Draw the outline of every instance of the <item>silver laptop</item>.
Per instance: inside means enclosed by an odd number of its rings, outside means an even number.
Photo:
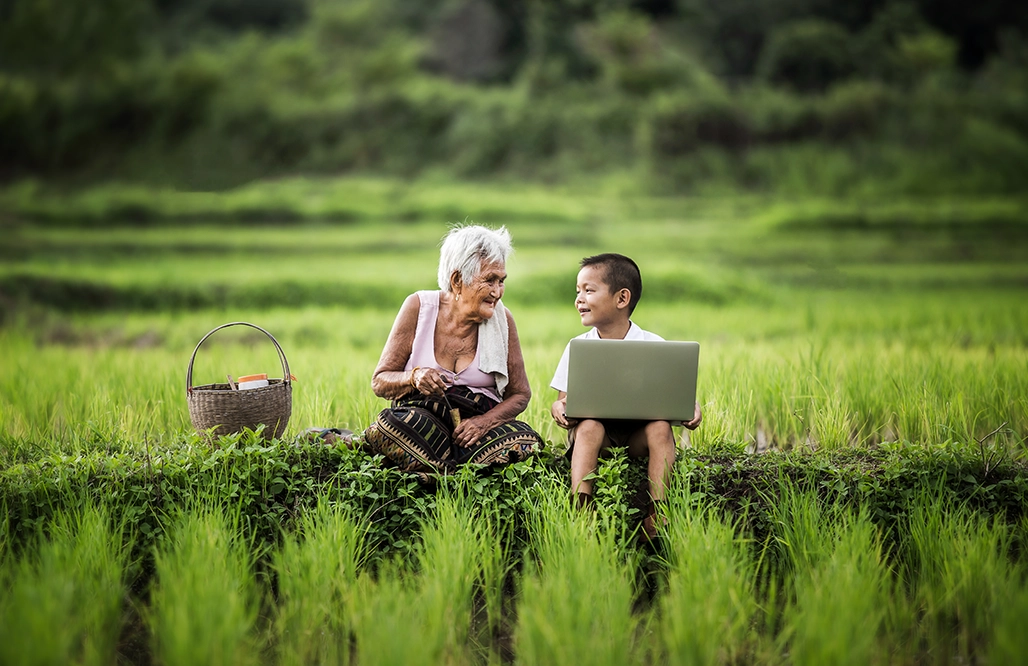
[[[635,419],[686,422],[694,419],[699,349],[699,342],[584,339],[574,339],[570,342],[566,412],[569,418]]]

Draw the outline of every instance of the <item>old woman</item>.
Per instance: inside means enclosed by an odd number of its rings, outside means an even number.
[[[455,227],[443,238],[438,271],[439,290],[419,291],[407,297],[399,311],[371,381],[375,395],[393,401],[364,432],[367,446],[404,470],[422,475],[451,472],[456,465],[471,463],[488,465],[523,460],[541,447],[539,434],[516,418],[527,408],[531,394],[514,319],[502,303],[507,259],[513,250],[508,230],[474,225]]]

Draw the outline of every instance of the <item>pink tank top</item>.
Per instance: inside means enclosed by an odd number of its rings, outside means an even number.
[[[432,368],[436,369],[458,386],[465,386],[474,392],[484,394],[499,403],[501,397],[497,394],[495,378],[490,374],[480,371],[478,352],[469,366],[456,373],[439,365],[435,357],[434,336],[439,308],[440,291],[418,291],[420,306],[415,336],[410,357],[404,369],[409,371],[415,367]]]

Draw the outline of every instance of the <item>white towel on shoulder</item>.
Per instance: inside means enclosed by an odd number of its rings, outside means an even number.
[[[508,327],[506,310],[501,301],[497,301],[494,315],[480,324],[478,348],[479,362],[479,368],[482,372],[492,374],[496,381],[497,392],[502,398],[508,382]]]

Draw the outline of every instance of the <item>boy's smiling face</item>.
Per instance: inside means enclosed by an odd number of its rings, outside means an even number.
[[[630,292],[625,288],[613,294],[606,280],[606,270],[602,265],[584,266],[579,272],[577,279],[575,305],[579,312],[583,326],[601,328],[622,321],[628,321],[628,306],[630,299]]]

